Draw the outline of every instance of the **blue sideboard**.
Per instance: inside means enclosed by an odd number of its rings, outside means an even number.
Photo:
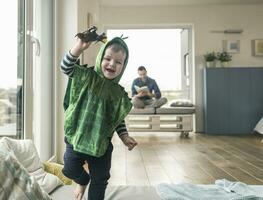
[[[252,133],[254,128],[263,115],[263,67],[237,67],[233,68],[204,68],[204,116],[205,114],[204,123],[205,133],[210,134],[247,134]]]

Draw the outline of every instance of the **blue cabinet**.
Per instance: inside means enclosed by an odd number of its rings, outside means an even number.
[[[245,134],[252,133],[256,123],[260,120],[263,115],[263,68],[241,67],[243,68],[204,68],[204,111],[205,117],[204,121],[205,133],[212,134]]]

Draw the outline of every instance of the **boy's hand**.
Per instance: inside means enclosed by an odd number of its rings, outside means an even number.
[[[121,136],[120,137],[123,143],[127,146],[129,151],[133,149],[137,144],[137,143],[134,138],[131,137],[127,134],[125,134]]]
[[[84,42],[79,38],[77,38],[77,41],[73,47],[70,51],[71,54],[76,57],[79,57],[81,53],[85,50],[90,46],[92,42]]]
[[[140,91],[142,92],[140,92],[135,96],[139,97],[143,97],[146,96],[150,97],[154,97],[154,95],[148,91],[149,92]]]

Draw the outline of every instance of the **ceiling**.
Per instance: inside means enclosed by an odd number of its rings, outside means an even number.
[[[99,0],[101,6],[133,6],[154,5],[158,6],[163,5],[207,5],[226,4],[263,4],[263,0]]]

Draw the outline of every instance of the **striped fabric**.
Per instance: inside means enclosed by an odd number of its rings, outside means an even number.
[[[10,153],[3,151],[0,146],[0,199],[3,200],[41,200],[51,200],[51,199],[47,193],[43,191],[33,176],[30,176],[26,170]]]

